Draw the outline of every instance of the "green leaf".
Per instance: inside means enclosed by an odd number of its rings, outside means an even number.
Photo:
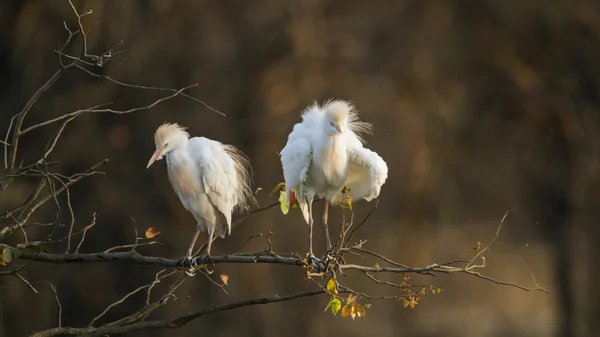
[[[13,252],[12,248],[8,247],[7,247],[3,249],[2,253],[4,262],[9,263],[13,260]]]
[[[254,194],[256,194],[263,189],[260,187],[259,187],[255,190]]]
[[[21,257],[22,253],[20,249],[16,248],[14,248],[13,251],[13,259],[19,259]]]
[[[277,190],[279,190],[281,188],[285,189],[285,182],[281,182],[277,184],[273,189],[269,195],[269,197],[273,196]]]
[[[286,192],[284,191],[280,191],[279,201],[280,203],[280,208],[283,214],[286,215],[289,211],[289,205],[287,199]]]
[[[326,311],[332,306],[333,302],[333,300],[331,300],[327,305],[324,311],[324,312],[328,312]]]
[[[334,299],[330,302],[331,304],[331,309],[334,316],[337,315],[337,314],[341,308],[341,302],[338,298]]]

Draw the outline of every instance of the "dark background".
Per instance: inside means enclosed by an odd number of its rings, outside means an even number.
[[[83,228],[97,211],[98,223],[89,233],[81,252],[93,252],[133,241],[133,217],[141,231],[150,226],[160,229],[163,246],[141,247],[143,254],[179,258],[185,253],[196,223],[172,192],[162,161],[146,171],[145,166],[154,149],[152,133],[165,120],[188,126],[190,133],[236,145],[251,158],[261,205],[269,203],[268,192],[283,179],[278,154],[304,106],[333,97],[354,101],[364,120],[374,124],[376,134],[367,137],[368,145],[387,161],[390,173],[380,196],[380,207],[360,233],[362,238],[377,239],[368,246],[408,265],[421,266],[473,255],[476,240],[485,243],[492,238],[505,210],[520,207],[507,218],[499,242],[486,254],[488,276],[533,287],[531,275],[552,294],[530,293],[458,274],[436,277],[412,276],[414,283],[433,283],[445,289],[441,296],[425,296],[414,310],[404,308],[401,301],[373,301],[365,320],[355,321],[323,313],[326,296],[236,310],[202,318],[177,331],[143,331],[131,336],[194,336],[204,333],[214,336],[364,336],[591,336],[598,333],[600,233],[598,227],[600,108],[600,3],[593,1],[550,0],[514,1],[324,1],[75,1],[81,13],[92,8],[94,14],[84,18],[91,52],[100,53],[122,40],[133,60],[109,64],[100,71],[120,80],[143,85],[179,88],[198,82],[190,93],[226,114],[225,118],[190,100],[178,97],[149,111],[125,115],[82,115],[67,128],[51,160],[61,160],[59,172],[69,174],[83,170],[103,158],[111,159],[103,169],[106,175],[88,178],[71,189],[77,228]],[[37,295],[13,278],[0,280],[0,336],[20,336],[56,325],[58,311],[52,291],[41,279],[56,283],[63,307],[63,325],[83,326],[121,295],[153,280],[156,268],[113,263],[89,265],[32,265],[23,274],[41,289]],[[58,67],[55,49],[66,37],[63,20],[73,29],[77,27],[68,3],[61,1],[5,1],[0,4],[0,128],[5,131],[11,118]],[[309,289],[300,268],[259,265],[219,265],[217,271],[230,275],[229,296],[200,275],[189,282],[178,292],[178,299],[155,317],[171,317],[232,301]],[[160,96],[156,92],[128,89],[75,72],[65,76],[40,100],[26,121],[26,125],[110,100],[121,110],[146,104]],[[229,252],[253,233],[272,231],[275,251],[306,251],[306,227],[298,211],[284,217],[276,208],[250,218],[226,239],[215,242],[213,254]],[[20,159],[36,159],[56,125],[39,130],[23,140]],[[0,195],[1,211],[25,200],[36,182],[22,179]],[[393,294],[393,290],[365,280],[358,273],[339,280],[374,295]],[[145,298],[136,297],[107,315],[110,320],[133,311]],[[32,221],[53,221],[54,209],[48,205]],[[365,215],[372,205],[364,202],[355,206],[357,218]],[[322,231],[318,221],[316,247],[323,248]],[[264,249],[264,241],[257,240],[246,249]],[[333,211],[331,224],[339,221],[338,211]],[[400,282],[398,274],[383,278]],[[23,241],[17,233],[10,242]]]

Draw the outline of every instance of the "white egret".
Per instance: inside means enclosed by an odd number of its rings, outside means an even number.
[[[309,256],[314,259],[312,243],[313,216],[312,203],[315,198],[325,198],[323,217],[326,238],[327,252],[331,252],[331,242],[327,225],[329,205],[337,203],[343,196],[341,192],[345,185],[349,190],[348,194],[355,200],[364,199],[368,201],[379,196],[382,185],[386,182],[388,171],[387,164],[379,155],[363,146],[362,134],[371,132],[371,124],[359,121],[358,115],[351,103],[341,100],[329,100],[320,108],[316,102],[304,110],[301,115],[303,121],[294,126],[286,145],[280,153],[289,205],[293,205],[297,199],[309,229]]]
[[[192,213],[197,222],[196,230],[184,260],[190,262],[193,248],[200,232],[205,229],[208,233],[208,238],[205,256],[210,256],[211,246],[215,236],[225,237],[225,233],[231,234],[232,212],[236,209],[241,209],[249,202],[253,202],[254,198],[250,186],[249,163],[244,154],[233,146],[224,144],[204,137],[191,137],[185,128],[175,123],[163,123],[156,131],[154,136],[156,150],[148,162],[147,169],[156,161],[166,157],[168,177],[175,191],[186,210]]]

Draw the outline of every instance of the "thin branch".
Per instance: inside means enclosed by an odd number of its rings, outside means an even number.
[[[45,280],[42,281],[45,282],[49,284],[54,293],[57,304],[59,309],[58,318],[58,326],[59,328],[62,327],[62,314],[63,308],[59,299],[56,287],[55,286],[52,282]]]
[[[144,330],[154,328],[179,328],[203,316],[223,311],[231,310],[243,307],[288,301],[300,298],[313,296],[325,293],[323,289],[318,289],[282,296],[277,295],[270,297],[264,297],[222,305],[173,319],[169,320],[146,321],[128,325],[108,325],[97,328],[74,328],[70,327],[50,329],[33,334],[34,337],[45,337],[61,335],[73,335],[96,336],[118,334],[122,334],[134,331]]]
[[[489,249],[499,237],[504,222],[509,213],[517,209],[517,207],[515,207],[505,212],[504,216],[503,216],[497,229],[497,231],[495,235],[488,244],[487,246],[477,252],[477,254],[465,265],[465,269],[466,269],[470,268],[474,260],[476,259]]]
[[[95,213],[94,212],[93,217],[91,223],[84,228],[83,231],[82,237],[75,251],[75,253],[78,253],[82,245],[85,240],[85,237],[88,230],[92,228],[96,224],[97,214]],[[65,254],[68,255],[70,254]]]
[[[153,87],[144,86],[131,84],[119,81],[108,76],[104,75],[97,74],[81,66],[77,66],[77,69],[83,71],[92,76],[104,79],[124,87],[143,89],[147,90],[166,91],[177,93],[176,89],[169,88]],[[182,96],[192,100],[203,105],[208,109],[223,116],[227,116],[219,110],[217,110],[206,103],[194,97],[184,93],[178,93]],[[196,84],[192,86],[196,86]]]
[[[52,197],[51,195],[47,195],[40,200],[37,204],[29,208],[26,215],[24,219],[20,220],[20,223],[7,226],[0,231],[0,241],[1,241],[13,232],[19,228],[22,224],[26,223],[30,216],[34,213],[36,209],[40,207]],[[97,168],[104,164],[108,162],[108,159],[104,159],[89,168],[82,174],[72,179],[65,183],[62,187],[55,191],[55,194],[58,195],[66,189],[79,181],[84,177],[98,173]]]
[[[33,291],[37,294],[38,292],[36,288],[26,279],[20,274],[15,270],[12,274],[20,280],[26,285]]]
[[[376,203],[375,204],[368,214],[365,217],[360,224],[351,231],[349,236],[347,240],[346,239],[346,244],[348,244],[357,230],[364,225],[371,215],[377,208],[378,207],[379,199],[376,199]],[[343,242],[342,241],[342,246],[346,245]]]

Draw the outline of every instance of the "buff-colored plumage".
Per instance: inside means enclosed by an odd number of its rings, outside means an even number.
[[[184,207],[191,212],[197,221],[197,229],[186,257],[190,258],[196,240],[200,231],[204,230],[208,231],[209,237],[206,255],[210,254],[212,240],[215,235],[223,237],[226,233],[231,234],[232,216],[234,210],[243,208],[249,202],[253,202],[254,198],[250,185],[251,181],[249,172],[250,166],[244,154],[232,145],[228,145],[203,137],[191,137],[185,128],[175,123],[166,123],[158,127],[154,135],[156,150],[149,162],[148,167],[155,161],[166,157],[168,178]]]

